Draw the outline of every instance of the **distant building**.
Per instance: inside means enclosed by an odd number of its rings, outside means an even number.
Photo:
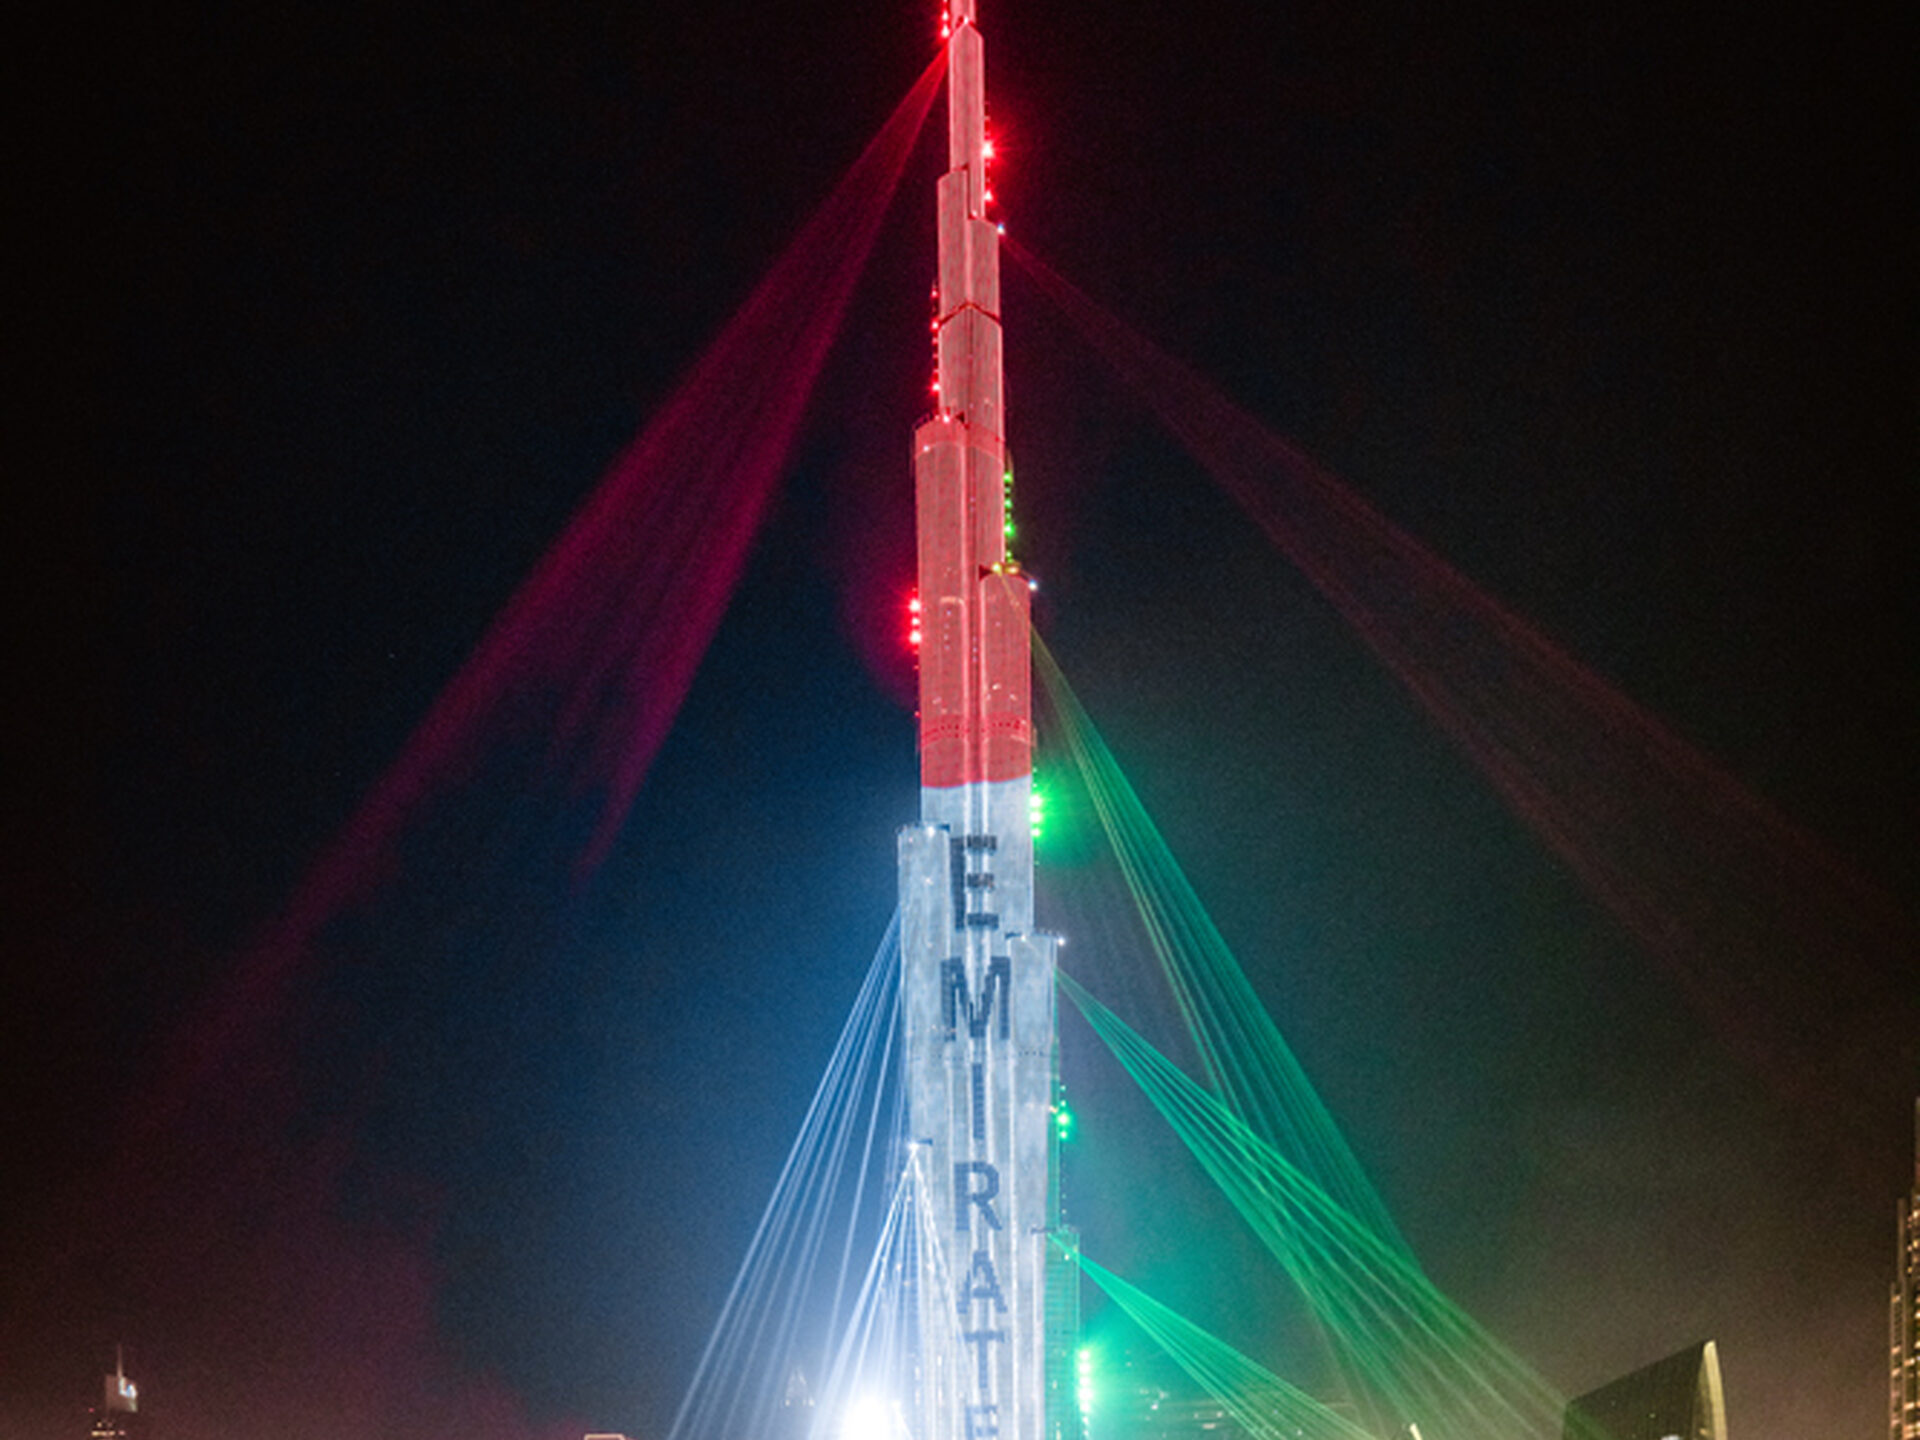
[[[1725,1402],[1716,1346],[1710,1339],[1650,1365],[1570,1401],[1564,1415],[1563,1440],[1727,1440]]]
[[[814,1427],[814,1400],[803,1372],[797,1364],[789,1372],[783,1393],[781,1407],[770,1440],[807,1440]]]
[[[1889,1403],[1890,1440],[1920,1440],[1920,1099],[1915,1100],[1915,1165],[1914,1188],[1898,1207],[1895,1277],[1890,1293],[1890,1380]]]
[[[125,1375],[123,1348],[116,1346],[116,1371],[104,1376],[102,1403],[90,1412],[90,1440],[132,1440],[141,1433],[138,1424],[138,1387]]]

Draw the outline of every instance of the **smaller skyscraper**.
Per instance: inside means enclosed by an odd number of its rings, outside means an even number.
[[[138,1388],[125,1372],[123,1348],[116,1345],[116,1369],[104,1377],[102,1403],[91,1412],[90,1440],[129,1440],[140,1433],[136,1421],[138,1410]]]
[[[1667,1357],[1569,1402],[1564,1416],[1563,1440],[1727,1440],[1726,1406],[1716,1345],[1710,1339]]]
[[[1915,1154],[1914,1187],[1897,1209],[1895,1278],[1890,1291],[1889,1336],[1890,1347],[1889,1440],[1920,1440],[1920,1098],[1915,1101]]]

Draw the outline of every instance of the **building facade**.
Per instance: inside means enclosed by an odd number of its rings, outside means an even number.
[[[123,1350],[116,1346],[116,1367],[114,1372],[104,1376],[102,1402],[90,1412],[89,1440],[135,1440],[141,1433],[139,1422],[139,1395],[137,1386],[126,1374]]]
[[[1727,1440],[1726,1408],[1716,1345],[1709,1339],[1633,1372],[1569,1402],[1564,1417],[1563,1440]]]
[[[1920,1098],[1915,1101],[1915,1168],[1913,1189],[1900,1204],[1897,1213],[1895,1278],[1890,1291],[1889,1322],[1889,1440],[1920,1440]]]

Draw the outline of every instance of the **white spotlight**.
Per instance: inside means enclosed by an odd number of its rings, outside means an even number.
[[[866,1396],[856,1401],[850,1408],[842,1424],[839,1440],[901,1440],[905,1432],[888,1404],[877,1396]]]

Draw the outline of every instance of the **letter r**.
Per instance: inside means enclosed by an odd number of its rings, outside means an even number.
[[[961,1161],[954,1164],[954,1202],[956,1230],[965,1234],[970,1228],[968,1206],[977,1206],[990,1230],[998,1230],[1003,1227],[991,1203],[999,1192],[1000,1178],[996,1167],[986,1161]],[[971,1176],[979,1176],[981,1182],[976,1189],[969,1182]]]

